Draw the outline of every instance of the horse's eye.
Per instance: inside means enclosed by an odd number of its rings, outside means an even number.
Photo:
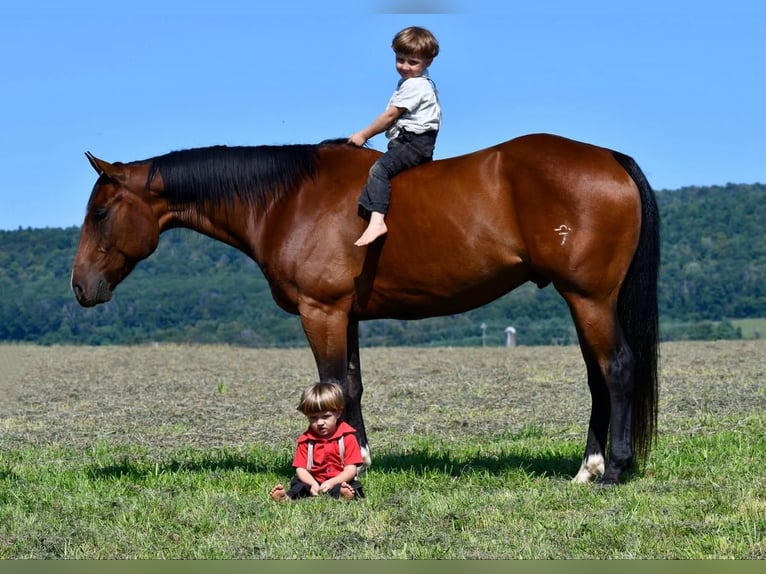
[[[96,222],[100,222],[104,220],[107,216],[109,212],[108,208],[104,207],[99,207],[92,210],[92,217]]]

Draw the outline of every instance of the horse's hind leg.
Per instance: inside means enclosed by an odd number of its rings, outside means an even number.
[[[578,472],[571,481],[578,483],[585,483],[603,475],[605,468],[605,459],[609,426],[610,408],[609,393],[597,362],[589,357],[585,357],[588,379],[588,384],[591,395],[591,410],[585,450],[582,463]]]
[[[632,436],[633,355],[626,342],[616,317],[613,304],[606,301],[596,301],[572,295],[565,297],[569,303],[576,326],[584,359],[588,368],[588,381],[592,398],[592,407],[585,453],[582,466],[574,480],[585,483],[599,473],[603,462],[599,457],[604,451],[606,440],[609,433],[609,453],[603,470],[602,483],[607,484],[619,483],[622,472],[633,465]]]

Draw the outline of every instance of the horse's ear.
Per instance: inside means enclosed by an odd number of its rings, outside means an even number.
[[[105,171],[103,164],[107,164],[96,157],[88,151],[85,154],[94,170],[100,175],[104,175]]]
[[[123,171],[114,165],[98,158],[89,152],[84,152],[94,170],[101,176],[105,176],[116,181],[121,181],[125,179]]]

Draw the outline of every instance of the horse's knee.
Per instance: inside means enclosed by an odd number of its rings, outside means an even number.
[[[360,407],[363,390],[361,383],[357,384],[351,383],[346,386],[344,397],[346,403],[356,408]]]

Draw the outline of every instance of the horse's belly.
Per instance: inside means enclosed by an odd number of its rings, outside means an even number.
[[[403,319],[416,319],[462,313],[484,305],[504,295],[529,280],[527,267],[519,264],[505,267],[494,273],[481,273],[478,269],[471,273],[441,270],[432,267],[420,275],[382,274],[376,277],[370,294],[366,301],[358,299],[357,315],[362,319],[384,318]],[[465,266],[463,271],[471,267]]]

